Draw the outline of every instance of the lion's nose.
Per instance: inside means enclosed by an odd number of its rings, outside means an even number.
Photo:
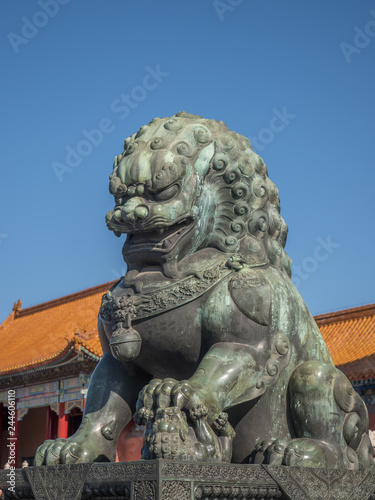
[[[139,220],[143,220],[147,218],[149,214],[148,208],[144,205],[132,206],[132,203],[126,203],[122,208],[121,213],[121,217],[124,222],[129,222],[133,223]],[[115,215],[116,217],[116,212]]]
[[[147,218],[149,213],[148,208],[145,206],[137,206],[134,211],[135,216],[136,220],[137,218],[143,220]]]

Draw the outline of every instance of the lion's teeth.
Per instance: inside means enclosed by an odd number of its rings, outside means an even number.
[[[163,228],[156,228],[156,230],[158,233],[159,234],[163,234],[165,229]]]

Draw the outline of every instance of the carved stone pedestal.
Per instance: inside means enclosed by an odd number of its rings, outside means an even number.
[[[9,471],[0,471],[0,484],[6,499],[45,500],[113,499],[134,500],[236,500],[275,499],[310,500],[368,500],[375,491],[375,470],[367,471],[355,471],[301,468],[297,467],[176,462],[166,460],[104,464],[86,464],[33,467],[16,470],[14,494],[9,488]]]

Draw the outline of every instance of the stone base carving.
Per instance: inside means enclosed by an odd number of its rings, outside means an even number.
[[[375,500],[375,470],[354,471],[331,469],[319,469],[279,466],[220,464],[189,462],[180,462],[165,460],[150,460],[146,462],[80,464],[36,467],[16,469],[14,493],[8,489],[7,476],[8,471],[0,471],[0,487],[3,491],[6,500],[15,499],[34,500],[91,500],[95,499],[150,500],[252,500],[260,499],[281,500]]]

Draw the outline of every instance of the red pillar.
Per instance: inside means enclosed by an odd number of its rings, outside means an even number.
[[[65,414],[65,403],[59,403],[59,407],[58,426],[58,438],[62,438],[66,439],[68,436],[68,419],[69,415]]]
[[[48,405],[46,408],[46,426],[45,439],[52,439],[52,411]]]

